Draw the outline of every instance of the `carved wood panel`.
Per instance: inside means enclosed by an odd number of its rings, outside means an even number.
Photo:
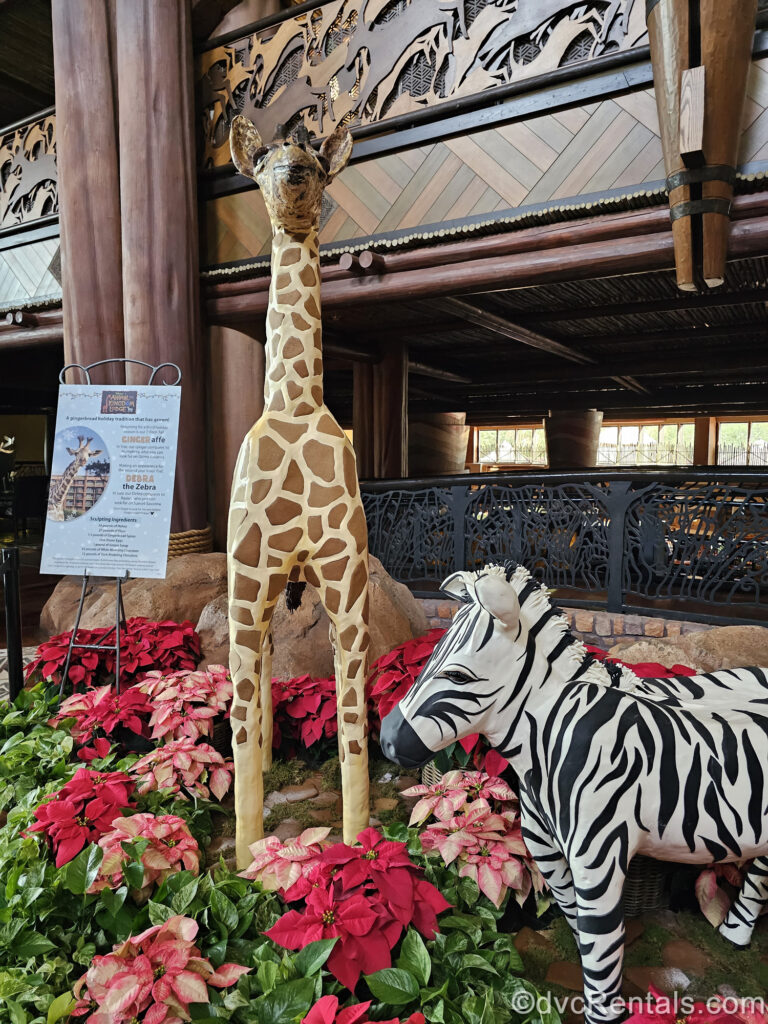
[[[202,54],[198,60],[199,110],[202,116],[204,140],[203,165],[207,167],[229,163],[228,128],[235,113],[245,113],[268,139],[279,122],[292,127],[302,120],[315,135],[327,135],[338,123],[369,124],[473,94],[614,51],[631,49],[647,41],[643,0],[365,0],[331,0],[323,6]]]
[[[58,194],[56,160],[56,114],[52,114],[0,136],[0,230],[30,222],[58,211]]]

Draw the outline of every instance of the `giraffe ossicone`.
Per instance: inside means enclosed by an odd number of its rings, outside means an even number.
[[[366,685],[369,631],[367,530],[352,445],[324,403],[318,229],[323,188],[345,167],[353,148],[349,130],[338,128],[315,153],[306,130],[287,136],[282,132],[267,146],[249,119],[238,115],[231,124],[231,154],[239,172],[255,180],[261,189],[273,229],[272,272],[267,319],[264,412],[243,440],[234,473],[228,527],[230,665],[235,689],[231,715],[235,772],[236,840],[238,866],[250,863],[249,846],[263,835],[263,769],[271,764],[272,724],[271,677],[271,621],[277,601],[289,583],[302,582],[315,587],[330,620],[335,659],[345,842],[352,842],[369,821]]]

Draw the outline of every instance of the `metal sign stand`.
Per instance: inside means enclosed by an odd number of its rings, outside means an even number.
[[[60,701],[68,678],[72,655],[75,648],[102,651],[115,650],[115,693],[120,694],[120,653],[121,631],[126,629],[126,619],[121,585],[129,579],[130,574],[127,569],[124,575],[116,577],[115,623],[104,635],[98,643],[92,644],[78,643],[77,638],[90,576],[86,567],[83,572],[82,588],[74,625],[72,630],[58,694]],[[148,385],[152,385],[158,372],[167,367],[176,370],[177,378],[171,386],[179,385],[181,378],[181,371],[177,364],[168,362],[155,366],[140,360],[125,358],[112,358],[92,363],[86,366],[75,363],[64,366],[59,375],[59,383],[64,385],[66,372],[71,369],[81,370],[86,378],[86,384],[91,385],[90,371],[96,367],[108,364],[117,363],[124,365],[128,363],[144,366],[151,370]],[[114,632],[114,643],[110,644],[106,642]]]

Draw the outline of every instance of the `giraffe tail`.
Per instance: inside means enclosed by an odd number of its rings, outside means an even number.
[[[300,607],[304,591],[306,586],[306,582],[289,582],[286,587],[285,595],[286,597],[286,606],[289,612],[294,612]]]

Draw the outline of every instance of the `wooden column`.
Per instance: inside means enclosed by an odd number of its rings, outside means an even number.
[[[717,421],[715,417],[696,417],[694,423],[694,445],[693,464],[699,466],[717,465]]]
[[[86,363],[124,355],[121,256],[121,229],[117,131],[117,99],[114,81],[114,50],[111,29],[109,0],[52,0],[52,21],[56,92],[57,156],[61,237],[62,295],[65,362]],[[112,367],[101,371],[97,381],[122,382],[122,368]]]
[[[204,363],[199,320],[196,167],[193,125],[194,114],[190,17],[188,0],[116,0],[116,20],[119,91],[119,126],[121,181],[123,277],[126,355],[152,363],[175,361],[182,369],[182,398],[172,528],[174,532],[205,528],[207,518],[204,411]],[[132,379],[145,380],[143,372]]]
[[[362,480],[375,477],[373,390],[373,367],[370,363],[356,362],[353,365],[353,442],[356,456],[358,477]]]
[[[209,391],[209,414],[211,426],[210,461],[210,473],[213,501],[213,518],[214,550],[226,551],[227,522],[233,473],[238,453],[244,437],[262,413],[264,402],[264,376],[265,372],[264,329],[255,327],[246,333],[226,327],[211,326],[208,331]]]
[[[571,469],[596,467],[600,432],[604,412],[593,409],[586,410],[552,410],[544,421],[549,469]]]
[[[407,345],[396,342],[389,346],[381,361],[373,366],[373,390],[374,476],[379,479],[407,477],[408,473],[408,356]]]

